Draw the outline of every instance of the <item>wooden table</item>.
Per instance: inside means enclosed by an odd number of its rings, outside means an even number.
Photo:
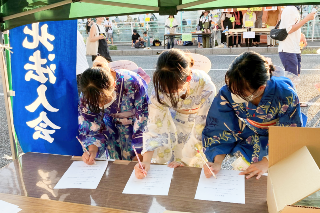
[[[49,200],[30,197],[16,195],[8,194],[4,194],[0,193],[0,200],[2,200],[18,206],[23,210],[18,213],[27,213],[34,212],[45,213],[43,212],[50,213],[57,213],[61,212],[66,213],[64,212],[73,213],[100,213],[134,213],[133,211],[129,211],[113,209],[109,208],[95,206],[66,202]]]
[[[46,200],[57,201],[63,201],[66,205],[76,204],[80,204],[104,207],[119,210],[142,212],[162,212],[166,210],[188,212],[211,212],[222,213],[226,212],[249,213],[267,213],[266,191],[267,185],[267,180],[264,175],[260,180],[252,179],[246,180],[245,186],[246,190],[246,204],[237,204],[218,202],[194,200],[201,169],[188,167],[181,167],[174,170],[173,177],[168,196],[133,195],[125,194],[121,194],[133,170],[135,163],[132,162],[127,165],[116,164],[110,161],[107,169],[100,182],[96,190],[78,189],[66,189],[52,190],[63,174],[68,169],[72,162],[70,156],[66,156],[34,153],[27,153],[19,159],[0,169],[0,193],[11,194],[22,196],[45,199],[44,203],[48,202],[48,205],[54,205]],[[13,202],[12,203],[24,208],[22,204]],[[3,200],[10,202],[5,196]],[[65,212],[69,212],[67,208]]]
[[[175,37],[179,38],[183,35],[181,34],[164,34],[164,49],[166,49],[166,37],[172,37],[177,38]],[[212,33],[189,33],[192,34],[192,37],[205,36],[210,37],[210,44],[211,42],[211,37]]]

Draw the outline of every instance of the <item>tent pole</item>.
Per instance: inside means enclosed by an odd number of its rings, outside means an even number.
[[[9,104],[9,98],[10,100],[9,93],[9,86],[8,81],[7,70],[5,64],[4,53],[3,55],[4,49],[2,48],[0,48],[0,70],[2,79],[3,89],[4,93],[5,105],[7,120],[9,134],[11,149],[12,154],[12,158],[13,160],[17,159],[17,152],[14,140],[13,139],[13,129],[12,131],[13,122],[11,118],[12,112],[12,111]],[[2,31],[0,31],[0,36],[2,41]],[[1,45],[3,45],[2,42]]]

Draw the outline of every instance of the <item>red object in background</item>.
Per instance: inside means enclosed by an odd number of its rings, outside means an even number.
[[[318,90],[320,93],[320,83],[316,84],[315,85],[315,86]]]

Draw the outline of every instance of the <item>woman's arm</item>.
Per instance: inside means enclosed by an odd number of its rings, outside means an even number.
[[[96,156],[92,157],[101,156],[105,151],[105,147],[106,139],[103,133],[102,132],[104,129],[104,124],[102,112],[100,113],[91,113],[89,109],[87,108],[86,104],[84,104],[82,95],[81,97],[80,95],[80,99],[78,107],[79,131],[79,138],[83,143],[85,147],[91,151],[96,151]],[[91,147],[94,146],[96,147]]]
[[[92,43],[93,42],[97,41],[104,38],[103,37],[102,35],[96,36],[95,37],[97,29],[96,25],[93,25],[90,30],[89,39]]]

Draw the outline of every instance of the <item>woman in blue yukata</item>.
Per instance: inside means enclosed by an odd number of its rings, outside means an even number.
[[[202,167],[203,163],[201,156],[197,154],[196,147],[204,155],[202,151],[202,131],[205,126],[206,117],[213,99],[216,94],[216,89],[209,75],[201,70],[191,70],[194,63],[190,56],[179,50],[175,49],[162,52],[158,59],[156,69],[153,76],[153,81],[155,89],[150,99],[151,103],[149,106],[149,118],[147,127],[143,135],[143,167],[149,172],[151,161],[161,164],[168,164],[169,167],[173,168],[186,165],[196,167]],[[137,163],[135,167],[135,173],[137,178],[144,178],[143,172]]]
[[[205,148],[205,154],[209,162],[210,168],[214,173],[218,173],[221,168],[221,164],[227,153],[228,154],[242,155],[251,165],[244,171],[240,173],[250,178],[256,175],[258,180],[268,169],[268,126],[274,126],[297,127],[302,127],[302,116],[300,110],[299,99],[292,83],[288,78],[282,77],[272,77],[270,72],[274,69],[273,65],[269,65],[266,59],[262,56],[254,52],[245,52],[234,60],[226,74],[225,79],[226,85],[221,88],[218,94],[215,98],[208,113],[206,124],[202,134],[202,141]],[[204,166],[206,178],[212,175],[208,168]]]
[[[147,124],[148,114],[148,105],[147,86],[144,80],[136,73],[126,70],[118,70],[114,71],[109,69],[107,61],[101,57],[97,57],[93,64],[94,67],[86,70],[81,76],[80,85],[82,92],[79,103],[79,138],[88,150],[90,154],[84,153],[82,157],[83,161],[88,164],[94,164],[94,157],[99,157],[107,151],[107,156],[113,159],[130,160],[134,160],[135,155],[131,145],[134,145],[138,153],[141,153],[142,147],[142,134],[144,129]]]

